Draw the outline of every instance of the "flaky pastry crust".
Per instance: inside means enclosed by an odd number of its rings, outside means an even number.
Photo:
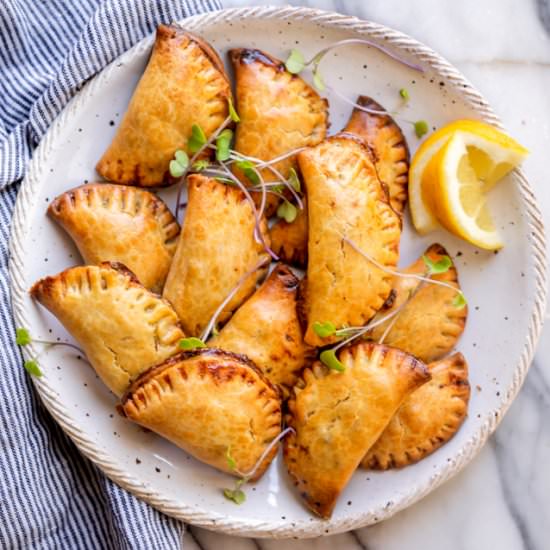
[[[89,361],[105,384],[117,395],[121,395],[135,378],[152,366],[177,353],[180,339],[184,337],[175,312],[169,304],[143,287],[131,272],[121,265],[106,262],[96,266],[81,266],[70,268],[57,275],[44,278],[35,283],[30,291],[31,295],[56,316],[81,346]]]

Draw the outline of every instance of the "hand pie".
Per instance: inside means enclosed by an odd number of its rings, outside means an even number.
[[[237,126],[235,140],[235,150],[242,154],[267,161],[300,147],[314,146],[324,139],[328,125],[328,101],[322,97],[299,76],[291,74],[286,70],[283,62],[259,50],[251,49],[232,49],[229,54],[235,72],[237,109],[240,117],[240,122]],[[291,167],[296,167],[295,155],[273,165],[284,177],[288,179]],[[278,197],[269,194],[267,212],[271,213],[278,202]],[[277,181],[270,169],[260,171],[265,181]],[[236,173],[246,185],[251,182],[237,169]]]
[[[364,458],[361,465],[367,468],[385,470],[391,468],[399,468],[417,462],[433,452],[454,436],[466,417],[470,391],[468,380],[468,367],[461,353],[456,353],[450,357],[427,365],[432,377],[430,381],[416,390],[406,399],[380,437]]]
[[[188,176],[188,205],[176,252],[165,285],[163,295],[174,307],[187,334],[191,336],[199,336],[219,306],[243,276],[263,259],[269,259],[262,246],[254,240],[255,218],[250,204],[238,188],[226,185],[198,174]],[[255,289],[256,282],[265,271],[260,269],[250,275],[224,310],[219,322],[224,321]],[[263,230],[267,233],[267,226],[264,221]]]
[[[305,268],[307,264],[308,230],[308,225],[307,204],[303,198],[304,208],[298,211],[297,215],[294,221],[288,224],[284,219],[280,219],[270,228],[271,244],[272,250],[278,255],[281,260],[298,267]]]
[[[383,265],[393,269],[397,264],[401,225],[400,218],[389,205],[387,196],[379,180],[365,145],[359,139],[349,135],[337,135],[327,139],[319,145],[301,152],[298,157],[308,196],[308,266],[303,309],[307,320],[306,343],[320,347],[331,342],[330,338],[321,339],[312,329],[314,322],[331,322],[337,327],[362,325],[372,317],[384,303],[391,290],[392,277],[356,251],[342,239],[346,237],[362,250]]]
[[[401,311],[384,340],[386,344],[403,350],[426,362],[431,362],[444,356],[452,350],[464,330],[468,311],[467,306],[459,308],[452,304],[457,295],[453,290],[433,284],[425,284]],[[399,307],[420,284],[418,280],[409,278],[393,277],[393,293],[391,305],[382,309],[374,320],[387,315]],[[446,282],[459,289],[458,274],[453,265],[446,273],[431,276],[434,280]],[[440,244],[434,244],[426,250],[425,255],[435,263],[448,253]],[[427,269],[421,257],[402,272],[406,273],[426,274]],[[395,318],[374,328],[368,337],[377,342],[384,333],[388,325]]]
[[[203,349],[182,353],[145,373],[133,383],[129,391],[122,399],[122,410],[128,418],[168,439],[198,459],[222,471],[235,475],[244,474],[252,470],[268,446],[281,432],[281,404],[277,391],[245,357],[219,350]],[[278,451],[276,445],[252,476],[252,480],[259,479]],[[235,468],[231,469],[227,459],[228,453],[235,461]]]
[[[176,246],[180,227],[163,201],[155,195],[145,190],[117,185],[97,183],[80,186],[63,194],[54,200],[48,209],[49,215],[66,230],[77,246],[86,264],[98,264],[105,261],[120,262],[130,269],[144,286],[156,292],[161,292]]]
[[[390,199],[390,203],[396,212],[402,215],[407,200],[408,188],[409,152],[405,138],[400,128],[390,115],[381,115],[370,113],[354,108],[351,117],[343,131],[357,135],[365,141],[373,153],[375,165],[380,181],[386,186]],[[356,104],[372,110],[383,111],[386,110],[371,98],[364,96],[359,96]]]
[[[57,275],[44,278],[35,283],[30,291],[31,295],[56,316],[79,343],[98,375],[115,394],[120,396],[137,376],[152,366],[177,353],[179,341],[185,336],[178,323],[177,316],[169,304],[143,287],[123,265],[106,262],[98,266],[81,266],[68,269]]]
[[[201,39],[177,27],[160,25],[157,30],[156,41],[147,67],[137,86],[123,119],[111,144],[96,166],[97,172],[110,181],[147,187],[173,183],[168,172],[169,163],[178,148],[189,152],[187,144],[194,124],[200,126],[206,135],[210,136],[228,116],[228,100],[231,96],[230,84],[219,57],[212,47]]]
[[[282,386],[286,390],[296,383],[298,372],[313,358],[312,349],[303,342],[303,336],[296,310],[296,295],[299,280],[286,265],[278,265],[251,298],[241,306],[217,336],[208,341],[209,346],[244,354],[250,358],[273,384]]]
[[[303,378],[295,388],[295,396],[288,401],[287,424],[296,430],[284,439],[284,460],[297,489],[313,512],[324,518],[329,518],[338,498],[368,450],[376,441],[407,396],[430,377],[424,364],[413,357],[397,349],[363,342],[342,350],[338,358],[345,367],[344,373],[330,370],[319,362],[303,372]]]

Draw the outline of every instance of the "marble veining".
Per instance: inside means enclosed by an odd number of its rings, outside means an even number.
[[[400,550],[404,549],[443,550],[545,550],[549,548],[550,498],[550,325],[543,330],[537,355],[521,391],[499,428],[478,456],[465,470],[417,504],[381,524],[336,536],[300,541],[279,541],[231,537],[191,527],[183,537],[184,549],[263,550]],[[533,152],[525,165],[525,170],[537,193],[546,224],[550,228],[550,186],[546,160],[550,149],[550,11],[550,0],[462,0],[458,2],[435,0],[317,0],[290,2],[271,0],[272,5],[302,5],[337,11],[376,21],[406,32],[438,51],[456,65],[488,98],[510,132]],[[268,4],[252,0],[223,0],[225,7]]]

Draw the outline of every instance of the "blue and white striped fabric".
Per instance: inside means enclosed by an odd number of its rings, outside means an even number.
[[[155,511],[112,483],[81,455],[53,421],[40,402],[23,368],[20,354],[14,343],[15,335],[9,299],[8,260],[9,225],[19,184],[32,151],[54,118],[84,82],[162,22],[170,22],[195,13],[220,8],[218,0],[0,0],[0,187],[10,185],[0,192],[0,549],[173,549],[180,548],[183,526]]]

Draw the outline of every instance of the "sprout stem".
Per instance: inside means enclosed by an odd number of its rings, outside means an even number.
[[[245,473],[243,473],[236,469],[234,471],[246,480],[252,478],[265,459],[276,445],[287,435],[292,432],[292,433],[296,434],[295,430],[291,427],[287,427],[287,428],[278,434],[278,436],[273,439],[263,452],[262,454],[251,470]]]
[[[237,283],[218,307],[212,316],[207,326],[203,332],[200,338],[203,342],[206,342],[215,325],[219,316],[228,303],[229,303],[247,279],[255,272],[271,260],[265,257],[257,263],[254,267],[241,276]]]
[[[197,159],[202,153],[205,149],[209,147],[216,139],[219,135],[232,121],[231,116],[228,116],[215,131],[211,135],[203,145],[191,158],[188,164],[187,168],[182,175],[178,188],[176,200],[175,217],[177,222],[180,208],[180,201],[184,183],[187,174]]]
[[[271,165],[272,161],[268,163],[257,158],[241,154],[231,149],[231,161],[226,164],[230,164],[239,160],[247,160],[256,164],[255,171],[264,167],[271,171],[278,179],[292,194],[300,210],[302,210],[304,206],[302,201],[298,193],[293,188],[280,172]]]
[[[361,249],[350,239],[343,236],[343,241],[350,245],[353,249],[377,267],[387,273],[397,277],[414,279],[436,285],[451,289],[458,294],[460,294],[461,290],[446,282],[435,280],[430,277],[409,273],[404,273],[390,269],[377,261],[372,257]]]
[[[320,63],[323,57],[328,53],[333,50],[346,45],[357,44],[364,44],[372,47],[380,51],[404,65],[418,72],[424,72],[424,70],[421,66],[406,60],[394,53],[390,50],[370,40],[354,38],[352,39],[346,39],[336,42],[321,50],[310,60],[306,62],[306,66],[313,64],[316,66]]]

